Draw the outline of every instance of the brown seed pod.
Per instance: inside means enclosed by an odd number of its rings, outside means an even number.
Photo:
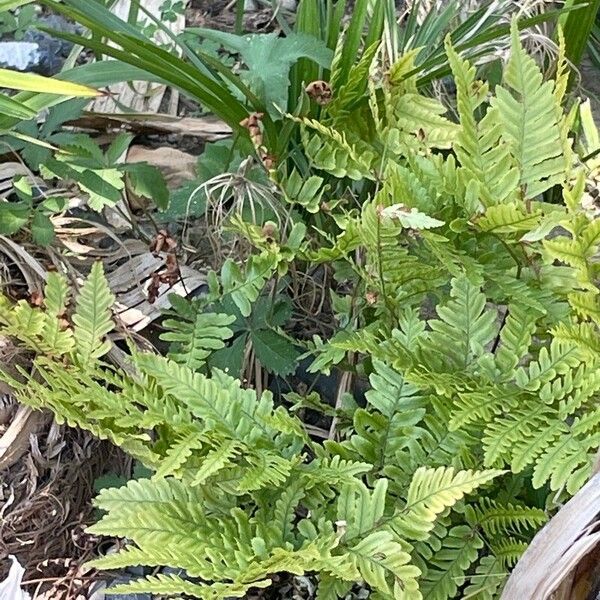
[[[240,123],[241,126],[248,130],[251,139],[255,147],[259,147],[262,146],[263,140],[263,136],[261,128],[261,121],[265,113],[255,113],[250,114],[247,118],[243,119]]]
[[[332,89],[328,82],[318,80],[310,83],[305,89],[306,93],[318,104],[323,106],[329,104],[332,99]]]
[[[378,295],[377,293],[372,291],[368,291],[366,294],[366,300],[369,305],[371,305],[375,304],[378,300]]]

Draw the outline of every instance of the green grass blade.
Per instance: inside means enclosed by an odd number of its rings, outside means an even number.
[[[36,111],[24,104],[4,94],[0,94],[0,113],[20,120],[27,120],[37,116],[37,111]]]
[[[570,4],[577,11],[569,13],[564,20],[563,29],[565,40],[565,51],[566,57],[571,63],[577,67],[581,64],[600,6],[600,0],[574,0]]]

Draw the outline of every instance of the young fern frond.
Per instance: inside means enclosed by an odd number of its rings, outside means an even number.
[[[405,539],[420,540],[426,539],[434,525],[436,517],[472,491],[499,476],[504,471],[494,470],[475,472],[469,470],[456,472],[453,468],[440,467],[436,469],[419,468],[415,473],[409,488],[406,500],[406,505],[392,520],[390,525],[396,533]]]
[[[473,563],[478,559],[480,550],[483,546],[483,541],[471,528],[465,525],[450,528],[448,535],[441,540],[442,545],[440,550],[436,552],[428,562],[427,570],[420,580],[420,587],[424,599],[431,600],[443,600],[456,597],[457,592],[467,579],[467,572]]]
[[[171,318],[165,319],[162,324],[167,331],[161,334],[161,339],[173,343],[172,349],[169,356],[176,362],[184,365],[193,370],[197,370],[204,365],[208,356],[213,352],[225,347],[225,341],[233,337],[233,332],[227,326],[235,321],[235,317],[231,315],[208,312],[203,312],[202,307],[199,302],[188,301],[174,294],[171,299],[172,309],[165,314]]]
[[[497,115],[502,127],[502,138],[509,146],[519,173],[519,182],[524,198],[531,199],[553,186],[565,182],[565,163],[553,81],[543,82],[543,74],[533,59],[525,51],[520,42],[517,24],[513,21],[511,27],[511,54],[504,73],[503,85],[496,88],[496,96],[491,101],[491,106],[497,110]]]
[[[111,342],[104,337],[115,327],[112,319],[111,308],[114,302],[114,296],[105,283],[103,268],[101,262],[96,262],[92,267],[90,274],[81,289],[77,297],[76,310],[72,318],[74,324],[73,333],[75,344],[75,352],[79,364],[85,369],[92,363],[107,353],[111,346]]]
[[[478,183],[478,192],[483,195],[485,205],[492,205],[505,202],[513,197],[519,180],[519,173],[512,160],[509,147],[501,137],[501,127],[496,109],[488,109],[485,117],[478,124],[475,114],[485,101],[488,93],[488,85],[476,79],[476,68],[460,58],[453,48],[448,37],[446,41],[446,49],[450,65],[455,79],[457,91],[457,106],[461,125],[454,147],[458,159],[464,172],[464,178]]]
[[[424,363],[434,369],[450,370],[454,368],[458,370],[466,369],[474,359],[493,338],[496,331],[495,326],[496,314],[490,310],[486,310],[486,298],[479,288],[471,283],[466,277],[452,279],[451,300],[444,305],[437,308],[439,319],[429,321],[430,330],[422,344],[422,352]]]
[[[481,498],[478,504],[474,504],[466,507],[466,520],[472,528],[481,528],[484,534],[489,537],[503,536],[519,534],[528,529],[537,529],[547,521],[547,515],[542,509],[510,504],[501,504],[489,498]]]

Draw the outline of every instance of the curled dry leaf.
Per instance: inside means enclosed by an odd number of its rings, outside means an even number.
[[[164,252],[157,256],[148,251],[131,258],[108,275],[109,284],[116,297],[116,309],[120,320],[123,325],[133,331],[140,331],[160,316],[162,310],[170,307],[169,294],[187,296],[206,282],[206,274],[197,270],[183,265],[179,265],[179,276],[175,278],[176,273],[174,269],[175,265],[166,266],[167,256]],[[156,295],[151,304],[149,289],[154,283]],[[166,281],[160,281],[160,274],[171,268]]]
[[[248,130],[250,138],[263,165],[268,172],[276,166],[276,157],[268,152],[268,150],[263,144],[263,135],[261,125],[261,121],[264,116],[264,113],[256,113],[252,113],[240,122],[241,126]]]
[[[321,80],[317,80],[312,82],[306,86],[305,90],[309,97],[314,100],[318,104],[323,106],[330,103],[333,96],[331,87],[329,83]]]

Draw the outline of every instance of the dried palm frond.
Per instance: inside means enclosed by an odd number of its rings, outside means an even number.
[[[501,600],[585,600],[597,596],[589,595],[598,580],[598,549],[600,545],[600,474],[596,474],[548,523],[536,536],[515,567],[504,589]],[[595,559],[590,561],[584,560],[590,555],[594,555]]]

